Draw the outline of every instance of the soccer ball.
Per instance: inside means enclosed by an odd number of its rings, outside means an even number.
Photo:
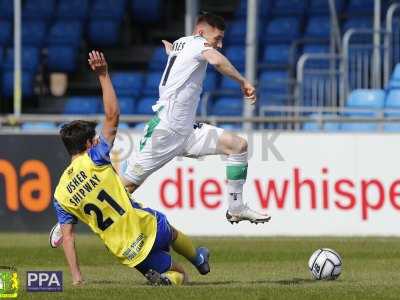
[[[311,256],[308,263],[309,269],[314,279],[319,280],[333,280],[338,278],[341,273],[342,267],[342,260],[339,254],[335,251],[331,249],[327,248],[322,248],[315,251]]]

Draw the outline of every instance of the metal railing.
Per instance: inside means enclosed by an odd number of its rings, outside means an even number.
[[[378,74],[379,77],[383,72],[382,64],[376,62],[377,56],[380,58],[387,56],[388,48],[385,44],[374,45],[374,35],[379,34],[383,40],[387,38],[388,34],[386,31],[381,31],[375,32],[374,30],[364,29],[350,29],[344,34],[343,41],[343,53],[342,64],[343,84],[344,98],[354,89],[365,89],[382,88],[381,80],[374,75]],[[345,103],[343,98],[341,102]]]
[[[390,77],[395,65],[400,62],[400,3],[394,3],[388,8],[386,16],[386,30],[387,34],[384,40],[385,47],[388,51],[385,53],[384,60],[384,86],[388,85]]]

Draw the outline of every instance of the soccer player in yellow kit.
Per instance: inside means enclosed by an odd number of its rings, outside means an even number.
[[[131,200],[120,179],[110,162],[109,152],[112,147],[117,131],[119,119],[119,107],[117,98],[108,73],[106,61],[103,54],[93,50],[89,55],[89,64],[91,68],[98,76],[102,88],[105,117],[101,134],[97,139],[95,131],[96,123],[85,121],[73,121],[63,126],[60,131],[61,138],[71,158],[71,162],[62,175],[55,191],[54,206],[62,234],[64,252],[71,272],[73,284],[78,285],[83,283],[83,278],[79,266],[74,243],[74,227],[78,219],[88,225],[92,231],[100,237],[110,252],[123,264],[137,269],[146,277],[151,284],[178,285],[184,283],[187,277],[183,268],[173,261],[169,253],[170,246],[177,252],[189,260],[198,270],[202,274],[207,274],[209,270],[209,252],[207,248],[201,247],[195,249],[190,239],[169,224],[165,215],[149,208],[144,208],[139,204]]]

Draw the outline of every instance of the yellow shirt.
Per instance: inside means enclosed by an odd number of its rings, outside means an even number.
[[[101,165],[95,164],[90,156],[86,153],[74,159],[61,176],[54,195],[56,200],[63,209],[88,225],[103,241],[109,250],[124,264],[133,267],[143,261],[149,253],[155,241],[157,226],[156,217],[146,211],[134,208],[126,191],[119,177],[110,163]]]

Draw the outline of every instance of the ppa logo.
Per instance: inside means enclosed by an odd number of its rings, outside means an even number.
[[[42,291],[47,292],[61,292],[63,289],[63,282],[62,271],[27,271],[27,281],[26,288],[27,286],[27,291],[32,292]]]

